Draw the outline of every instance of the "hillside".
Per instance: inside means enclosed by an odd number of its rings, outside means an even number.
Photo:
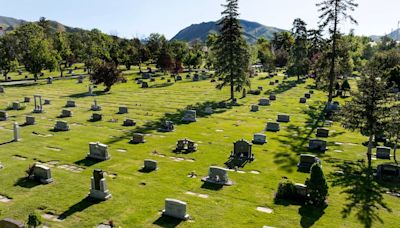
[[[198,24],[194,24],[182,30],[176,35],[171,39],[176,40],[181,40],[191,42],[198,40],[203,42],[207,40],[208,34],[212,33],[216,33],[219,29],[217,22],[205,22]],[[263,25],[256,22],[252,22],[244,20],[240,20],[241,24],[243,28],[245,37],[248,42],[253,43],[260,37],[264,37],[269,40],[272,39],[274,33],[285,30],[277,28]]]
[[[14,29],[24,23],[27,23],[28,21],[12,18],[10,17],[0,16],[0,25],[7,31],[13,30]],[[50,27],[54,30],[57,31],[65,31],[72,32],[77,30],[79,29],[67,26],[55,21],[49,20]]]
[[[393,39],[396,40],[400,41],[400,29],[396,29],[398,30],[395,30],[392,32],[386,35]],[[377,41],[383,36],[374,35],[369,37],[371,38],[371,39],[375,41]]]

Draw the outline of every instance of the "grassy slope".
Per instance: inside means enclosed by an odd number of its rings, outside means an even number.
[[[311,215],[295,205],[277,205],[273,203],[274,193],[282,176],[286,176],[302,184],[309,174],[296,172],[297,154],[306,151],[307,137],[313,137],[315,132],[306,123],[311,117],[303,112],[308,110],[308,105],[312,106],[325,99],[324,93],[317,91],[307,105],[299,104],[298,99],[306,90],[311,81],[277,95],[277,101],[255,113],[250,112],[250,106],[262,96],[252,96],[239,100],[240,106],[198,119],[198,122],[185,125],[178,125],[175,132],[169,133],[148,132],[146,144],[136,145],[128,144],[131,128],[121,126],[123,119],[129,117],[135,119],[140,126],[163,117],[165,113],[175,113],[189,105],[207,101],[220,101],[228,96],[228,90],[218,91],[209,81],[193,82],[182,81],[169,87],[146,89],[141,89],[130,80],[125,84],[116,85],[110,94],[97,96],[98,103],[103,107],[104,120],[96,123],[88,122],[93,97],[82,96],[87,90],[88,82],[76,85],[76,80],[66,80],[47,85],[6,88],[6,94],[0,94],[0,109],[5,108],[9,102],[38,93],[54,102],[45,108],[45,114],[36,114],[38,125],[21,127],[22,142],[0,145],[0,160],[6,167],[0,171],[0,194],[12,197],[11,203],[0,203],[0,217],[10,217],[25,220],[30,211],[35,210],[42,214],[46,212],[68,215],[63,222],[44,221],[54,227],[91,227],[111,219],[118,225],[125,227],[151,227],[166,221],[158,220],[166,197],[179,199],[188,202],[188,211],[194,220],[181,223],[183,227],[259,227],[265,225],[277,227],[295,227],[313,224],[317,227],[361,227],[354,217],[341,220],[341,210],[346,201],[339,188],[330,188],[329,208]],[[262,131],[267,121],[275,120],[278,113],[289,113],[293,120],[284,126],[279,133],[267,133],[268,143],[262,146],[253,145],[256,161],[243,168],[246,173],[229,172],[230,177],[236,184],[218,191],[202,188],[201,177],[206,175],[210,165],[223,165],[233,147],[233,142],[242,138],[251,140],[253,134]],[[329,129],[336,131],[328,140],[330,149],[322,156],[325,174],[331,172],[335,159],[357,160],[364,157],[365,149],[361,144],[366,139],[357,133],[347,132],[336,124]],[[26,187],[13,184],[24,175],[24,170],[35,160],[46,161],[57,160],[61,164],[80,165],[86,170],[76,173],[57,168],[52,169],[55,182],[51,184]],[[85,201],[90,185],[90,178],[94,168],[100,168],[109,173],[117,174],[116,178],[107,177],[108,185],[113,197],[110,201],[92,205]],[[88,151],[88,142],[99,141],[109,145],[111,160],[86,166],[81,163]],[[66,119],[71,125],[71,132],[50,132],[67,99],[75,99],[79,107],[73,108],[74,116]],[[24,117],[34,108],[31,102],[24,111],[9,111],[10,121],[0,122],[0,143],[12,139],[12,121],[24,122]],[[380,212],[386,227],[396,227],[399,221],[400,209],[397,198],[385,196],[386,201],[392,209],[393,213]],[[195,140],[199,145],[199,152],[187,155],[175,155],[172,151],[177,140],[185,137]],[[152,173],[142,173],[138,171],[147,157],[159,161],[159,170]],[[268,80],[253,79],[253,87],[261,85],[268,91],[274,90],[277,86],[268,86]],[[258,205],[274,209],[273,214],[266,214],[255,210]],[[119,115],[115,113],[122,104],[129,107],[129,114]],[[209,195],[207,199],[185,194],[186,190]],[[176,162],[170,156],[193,158],[195,162],[184,161]],[[187,178],[187,173],[194,171],[199,175],[196,179]],[[44,135],[52,134],[51,138],[32,135],[33,131]],[[161,157],[150,154],[155,150],[167,156]],[[26,156],[27,160],[15,159],[14,155]],[[118,123],[107,122],[112,118],[118,118]],[[60,148],[60,151],[49,150],[48,146]],[[249,173],[253,170],[260,171],[259,175]],[[126,149],[124,154],[117,149]],[[333,142],[344,142],[340,146]]]

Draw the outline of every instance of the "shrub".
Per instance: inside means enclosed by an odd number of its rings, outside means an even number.
[[[28,227],[32,227],[36,228],[37,227],[41,224],[42,224],[41,219],[40,221],[40,217],[37,216],[35,212],[33,212],[29,214],[28,219],[28,223],[27,221]]]
[[[325,201],[328,194],[328,187],[321,165],[317,163],[316,163],[312,165],[311,170],[310,178],[306,180],[306,183],[305,183],[308,187],[308,203],[309,203],[316,206],[321,206],[325,205]]]
[[[285,180],[279,183],[279,185],[278,190],[275,197],[279,199],[295,199],[297,195],[296,189],[294,184],[292,181],[288,180]]]

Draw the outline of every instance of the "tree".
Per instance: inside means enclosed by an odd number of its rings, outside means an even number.
[[[182,64],[184,61],[189,52],[189,47],[187,43],[182,41],[177,41],[175,40],[170,43],[175,65],[174,70],[176,74],[182,70]]]
[[[315,163],[311,168],[310,178],[306,180],[305,185],[306,183],[308,191],[309,197],[309,203],[316,206],[321,206],[325,205],[325,201],[327,196],[328,196],[328,188],[329,188],[324,175],[321,165],[317,163]]]
[[[367,152],[368,166],[371,169],[373,141],[375,135],[384,129],[385,122],[390,114],[390,98],[389,90],[387,88],[386,81],[377,77],[376,71],[370,70],[367,75],[363,75],[361,80],[358,83],[358,91],[353,94],[353,99],[345,104],[341,112],[341,122],[343,127],[350,130],[359,130],[364,134],[368,135],[368,148]]]
[[[85,35],[84,45],[84,50],[83,54],[82,59],[89,71],[90,72],[92,68],[98,66],[96,65],[101,65],[102,60],[107,62],[112,61],[110,54],[111,46],[112,48],[113,39],[109,36],[103,33],[97,29],[93,29]]]
[[[344,93],[343,96],[345,96],[345,92],[349,92],[351,89],[350,85],[347,79],[345,80],[344,80],[341,86],[341,90],[342,89]]]
[[[94,67],[93,71],[91,74],[91,80],[94,84],[98,85],[99,84],[103,84],[107,88],[103,91],[107,92],[111,90],[112,85],[122,80],[121,72],[117,69],[117,67],[114,62],[102,62]]]
[[[331,51],[330,55],[331,61],[330,60],[329,81],[329,85],[328,89],[329,93],[328,99],[328,103],[332,102],[334,81],[335,81],[336,75],[335,69],[337,53],[337,41],[340,23],[345,19],[349,19],[353,23],[357,24],[357,22],[352,16],[348,14],[348,11],[354,11],[358,4],[355,3],[355,0],[325,0],[317,4],[321,13],[319,17],[321,21],[320,28],[325,28],[329,26],[329,31],[331,34]]]
[[[258,51],[258,55],[257,56],[265,71],[269,71],[269,72],[275,69],[275,65],[274,64],[275,58],[271,50],[271,46],[269,42],[269,41],[264,38],[259,38],[256,43]]]
[[[271,42],[272,46],[272,49],[275,55],[275,65],[279,67],[283,67],[286,66],[289,60],[290,54],[289,54],[292,47],[294,43],[294,39],[291,33],[286,31],[282,31],[284,32],[275,33]]]
[[[291,49],[290,64],[288,68],[288,74],[292,76],[296,74],[299,81],[301,76],[307,75],[309,70],[308,49],[307,31],[305,22],[299,18],[296,18],[293,23],[292,33],[295,40],[293,45]]]
[[[0,38],[0,69],[2,72],[5,78],[5,80],[7,80],[7,76],[9,72],[14,70],[17,68],[18,64],[17,57],[18,57],[17,48],[17,44],[16,39],[14,35],[7,34],[1,37]]]
[[[390,121],[388,121],[388,125],[385,130],[385,134],[390,142],[393,144],[393,157],[395,162],[398,163],[397,160],[396,154],[397,148],[400,138],[400,106],[398,105],[393,107],[392,108],[390,114]]]
[[[60,76],[63,77],[63,72],[72,56],[72,52],[70,48],[66,33],[62,32],[57,32],[55,36],[54,42],[54,46],[57,52],[59,57],[58,60],[58,67],[60,71]]]
[[[149,51],[150,57],[151,59],[156,60],[160,54],[161,50],[167,42],[166,38],[162,35],[157,33],[153,33],[147,38],[146,42],[146,46]]]
[[[32,227],[34,228],[38,227],[42,223],[39,216],[34,212],[33,212],[29,214],[27,223],[28,225],[28,227]]]
[[[227,4],[223,6],[227,9],[222,12],[223,18],[218,24],[220,27],[220,33],[217,38],[214,48],[216,59],[214,67],[217,76],[221,76],[223,79],[222,83],[217,85],[217,88],[222,89],[225,85],[230,85],[230,90],[231,98],[233,101],[235,97],[234,92],[237,91],[241,91],[244,86],[250,86],[250,82],[248,77],[248,73],[250,66],[250,55],[248,52],[248,47],[246,42],[242,35],[242,29],[238,17],[239,16],[238,9],[238,0],[227,0]]]
[[[17,37],[18,41],[18,45],[21,56],[21,63],[24,64],[26,70],[34,75],[36,81],[38,77],[38,73],[45,69],[54,70],[57,65],[57,53],[54,49],[50,42],[46,37],[43,31],[43,28],[33,23],[28,23],[18,27],[15,33]]]

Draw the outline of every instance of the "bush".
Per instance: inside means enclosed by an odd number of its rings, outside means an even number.
[[[317,163],[316,163],[312,165],[311,170],[310,178],[306,180],[306,183],[305,183],[308,187],[308,196],[309,198],[308,203],[309,203],[316,206],[321,206],[325,205],[325,201],[328,194],[328,187],[321,165]]]
[[[275,197],[278,199],[296,199],[297,194],[295,186],[293,182],[289,180],[285,180],[279,183],[279,185],[278,190]]]
[[[29,214],[28,219],[28,223],[27,221],[28,227],[32,227],[36,228],[37,227],[41,224],[42,224],[41,219],[40,221],[40,217],[37,216],[35,212],[33,212]]]

